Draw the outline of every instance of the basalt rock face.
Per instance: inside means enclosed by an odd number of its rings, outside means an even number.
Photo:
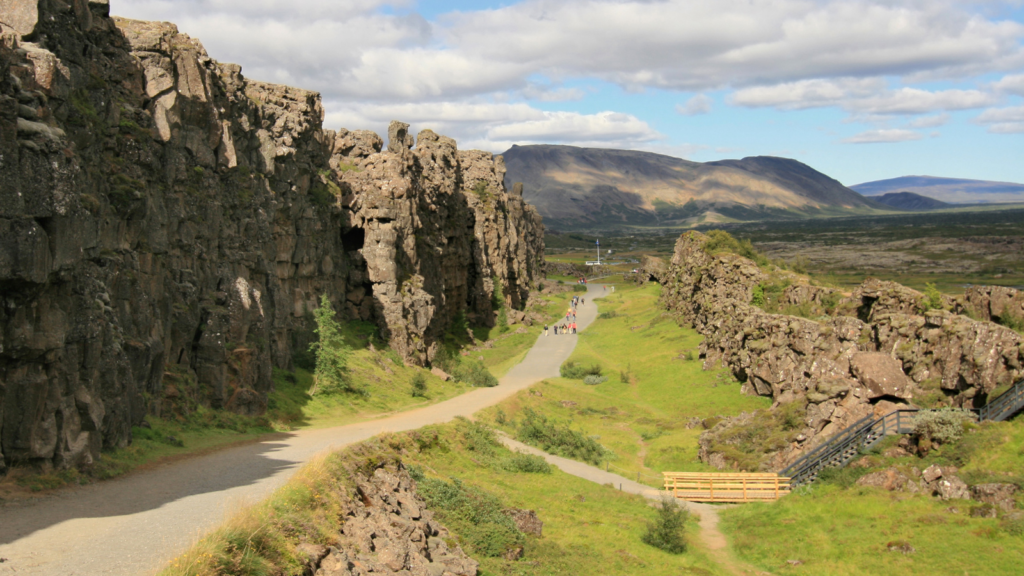
[[[248,414],[264,411],[273,367],[290,367],[293,351],[309,346],[312,309],[324,293],[343,318],[372,321],[409,363],[429,364],[450,321],[462,312],[485,324],[493,321],[492,297],[499,287],[508,305],[521,306],[539,272],[543,251],[543,225],[535,210],[504,189],[502,160],[485,153],[458,151],[453,140],[423,132],[414,150],[405,127],[393,126],[396,138],[385,152],[381,138],[369,132],[324,131],[318,93],[248,80],[238,66],[212,61],[201,45],[169,24],[110,19],[106,1],[8,0],[0,8],[0,250],[0,468],[15,462],[62,466],[90,463],[102,447],[126,446],[145,415],[184,410],[198,403]]]
[[[1024,322],[1024,292],[1012,288],[997,286],[971,286],[965,292],[963,305],[982,319],[1005,324],[1009,321]]]
[[[705,337],[700,349],[706,368],[725,365],[742,384],[745,393],[771,397],[777,406],[798,403],[805,408],[802,425],[793,431],[791,444],[768,458],[766,466],[777,471],[806,451],[866,415],[880,416],[898,406],[910,404],[923,385],[936,385],[944,391],[949,405],[982,406],[993,389],[1024,377],[1024,342],[1017,334],[1005,328],[941,310],[922,312],[922,294],[896,284],[871,280],[837,303],[836,309],[850,313],[809,319],[766,312],[752,304],[755,288],[769,277],[749,260],[733,254],[710,255],[704,248],[708,237],[693,231],[682,235],[663,280],[663,304]],[[793,284],[782,293],[783,303],[791,304],[838,299],[833,289]],[[701,437],[701,455],[704,460],[724,465],[724,460],[713,455],[716,437],[734,425],[747,425],[750,417],[725,420]]]

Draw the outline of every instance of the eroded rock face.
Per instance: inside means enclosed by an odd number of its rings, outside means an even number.
[[[355,502],[345,517],[342,532],[345,545],[339,548],[332,548],[317,559],[314,567],[316,576],[360,576],[370,574],[400,574],[412,576],[438,576],[444,574],[455,576],[476,576],[479,563],[467,556],[459,546],[449,547],[450,535],[446,528],[435,520],[423,501],[415,491],[413,482],[404,469],[394,471],[379,467],[371,477],[359,483],[357,489],[361,505]]]
[[[325,293],[342,318],[370,320],[409,363],[429,364],[450,321],[464,311],[482,324],[493,323],[492,296],[499,287],[510,307],[524,304],[543,255],[543,224],[534,209],[503,188],[504,163],[487,153],[458,151],[453,140],[424,131],[415,149],[407,127],[395,124],[389,151],[373,132],[323,131],[321,98],[314,92],[245,79],[238,66],[212,61],[201,45],[169,24],[110,19],[105,1],[33,2],[18,0],[0,6],[5,25],[0,40],[0,320],[0,468],[15,461],[49,466],[88,465],[103,447],[125,446],[147,413],[163,414],[201,404],[252,415],[264,411],[273,367],[290,367],[292,352],[309,346],[312,310]]]
[[[1016,333],[1000,326],[944,311],[922,312],[922,294],[894,283],[868,280],[848,298],[837,302],[836,309],[851,311],[851,316],[825,316],[816,320],[767,313],[752,304],[753,288],[768,278],[752,261],[733,254],[710,255],[703,249],[708,237],[696,232],[686,232],[678,241],[673,258],[663,278],[662,303],[705,337],[700,349],[706,367],[728,366],[747,393],[772,397],[776,406],[797,402],[805,408],[804,425],[791,445],[769,457],[767,467],[778,471],[806,451],[865,416],[880,416],[913,400],[919,383],[938,380],[953,406],[981,406],[992,389],[1024,377],[1024,342]],[[836,301],[835,290],[793,285],[783,293],[784,304]],[[717,436],[733,425],[744,426],[750,417],[726,420],[701,436],[701,458],[720,467],[727,463],[711,449]]]
[[[964,299],[964,305],[982,319],[997,322],[1004,322],[1010,318],[1020,321],[1024,321],[1024,292],[1012,288],[997,286],[970,286],[965,292]]]

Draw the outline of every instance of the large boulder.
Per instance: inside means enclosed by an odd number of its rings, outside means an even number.
[[[903,373],[901,363],[887,354],[874,352],[861,352],[852,355],[850,359],[850,368],[852,373],[865,388],[869,399],[875,399],[885,397],[908,399],[912,398],[913,382]]]

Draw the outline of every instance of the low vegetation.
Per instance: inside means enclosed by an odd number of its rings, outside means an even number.
[[[564,376],[582,377],[578,370],[596,367],[604,374],[616,375],[596,385],[587,385],[579,379],[563,377],[545,380],[532,388],[533,393],[522,392],[483,412],[483,417],[517,438],[523,421],[544,421],[574,430],[582,437],[589,438],[606,450],[603,463],[626,477],[637,478],[652,486],[661,486],[661,471],[708,471],[713,470],[698,460],[698,436],[720,416],[731,416],[768,407],[770,400],[740,394],[739,386],[726,371],[718,368],[706,371],[695,352],[701,340],[695,331],[681,327],[658,306],[659,286],[651,285],[641,288],[617,282],[615,292],[597,301],[603,315],[580,334],[577,348],[562,368]],[[593,462],[595,451],[574,458]],[[541,440],[522,440],[541,447]]]
[[[352,478],[369,474],[375,467],[404,465],[417,482],[419,493],[452,535],[453,541],[481,563],[481,573],[494,575],[601,574],[649,574],[655,576],[697,575],[710,576],[725,574],[700,546],[690,546],[685,554],[674,554],[644,543],[647,525],[671,528],[671,538],[693,541],[698,529],[694,518],[678,514],[666,525],[644,499],[552,470],[547,473],[505,469],[481,458],[488,451],[497,462],[516,457],[482,427],[462,419],[451,423],[402,434],[381,436],[327,456],[305,467],[266,501],[246,509],[169,564],[160,576],[202,576],[220,574],[269,575],[304,574],[296,547],[301,542],[332,546],[344,546],[339,525],[353,492]],[[543,537],[520,533],[503,512],[510,508],[533,509],[543,523]],[[504,551],[521,546],[523,558],[512,561],[503,557]]]

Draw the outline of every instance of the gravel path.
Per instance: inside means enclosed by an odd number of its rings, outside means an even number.
[[[499,432],[499,438],[508,448],[541,456],[549,463],[567,473],[598,484],[609,484],[625,492],[640,495],[651,500],[660,501],[668,492],[645,485],[621,476],[581,462],[553,455],[510,438]],[[715,505],[693,502],[684,502],[685,507],[692,512],[699,514],[700,518],[699,522],[701,538],[713,559],[731,573],[739,575],[760,574],[761,572],[737,562],[730,557],[726,550],[727,540],[718,528],[719,519],[718,511],[730,505]]]
[[[134,576],[154,573],[203,534],[218,525],[243,505],[261,500],[287,480],[299,466],[320,452],[355,443],[386,431],[397,432],[448,421],[457,416],[467,416],[496,403],[542,379],[555,376],[576,345],[576,335],[540,336],[522,363],[514,367],[494,388],[476,389],[445,402],[375,420],[335,428],[274,435],[263,441],[162,465],[115,480],[60,491],[49,497],[0,506],[0,575],[42,575],[67,576],[117,575]],[[593,300],[606,294],[601,285],[591,285],[576,320],[582,330],[598,316]]]

